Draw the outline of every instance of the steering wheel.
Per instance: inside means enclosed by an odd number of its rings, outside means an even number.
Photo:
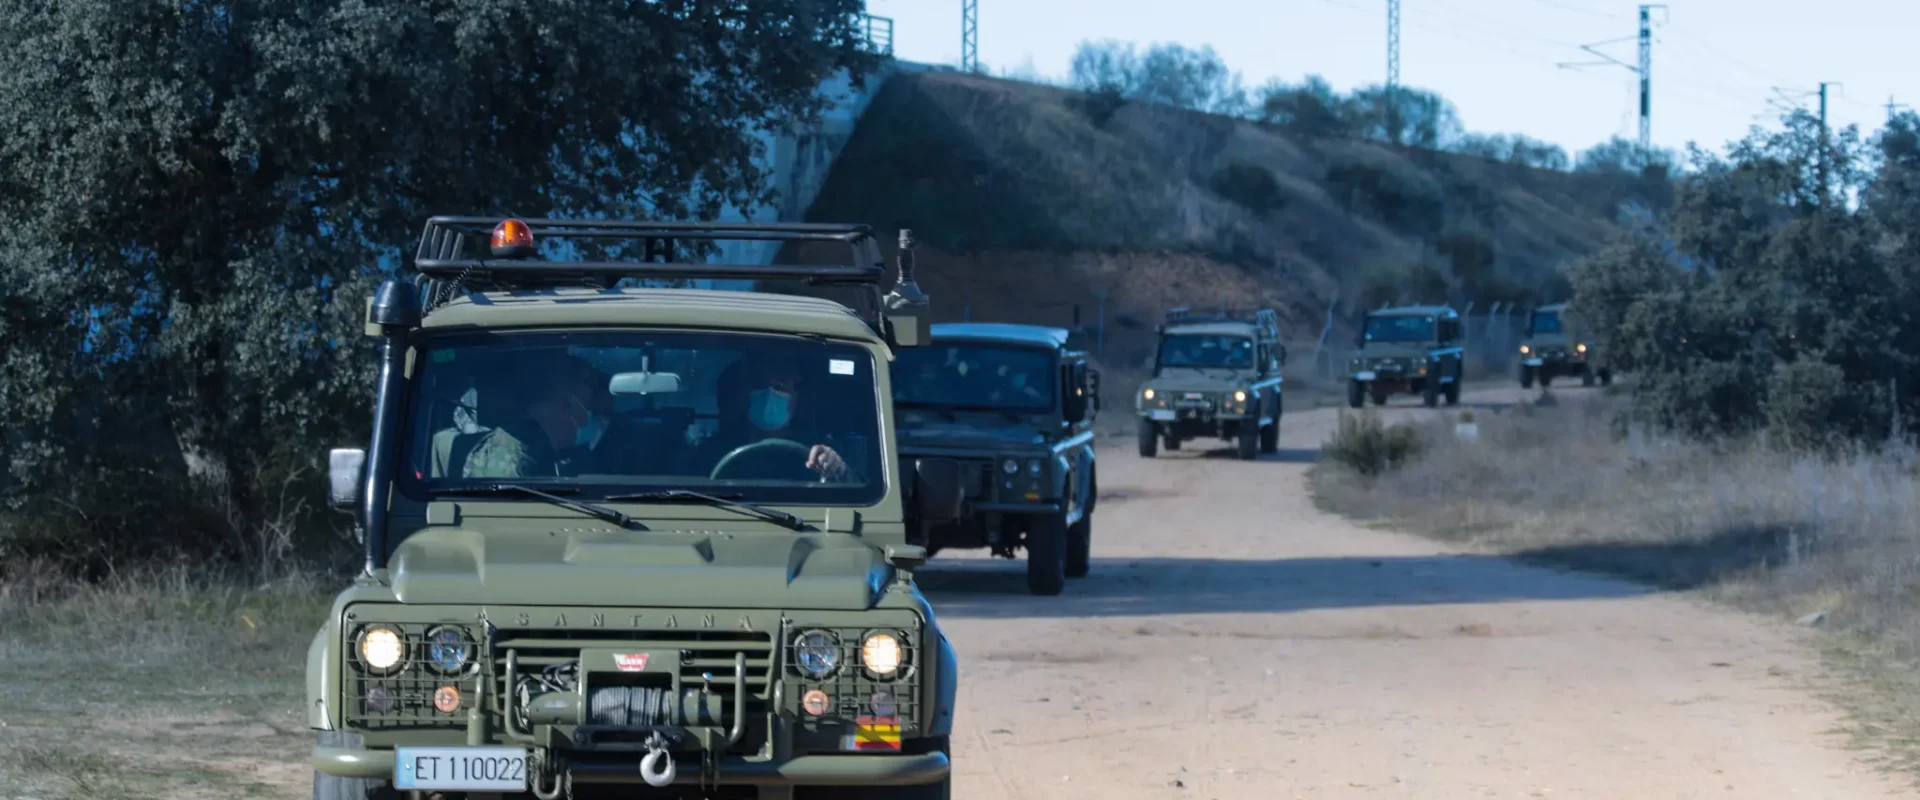
[[[746,444],[734,449],[722,457],[708,475],[710,480],[720,480],[731,465],[738,461],[744,461],[749,454],[774,450],[794,451],[798,459],[792,462],[804,469],[804,465],[812,450],[809,446],[796,441],[776,438],[763,440]]]

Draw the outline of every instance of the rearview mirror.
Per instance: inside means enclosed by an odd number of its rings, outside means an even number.
[[[328,505],[331,509],[350,513],[356,510],[360,503],[366,454],[363,448],[334,448],[329,451],[328,464]]]
[[[670,372],[626,372],[615,374],[609,381],[608,390],[615,395],[639,395],[670,394],[679,392],[681,387],[681,379],[679,374]]]

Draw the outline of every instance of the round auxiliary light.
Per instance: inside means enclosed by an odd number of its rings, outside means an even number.
[[[802,697],[801,705],[803,710],[811,716],[823,716],[829,709],[830,701],[825,692],[818,689],[813,689],[806,692]]]
[[[869,671],[878,676],[885,677],[892,675],[899,669],[901,661],[901,647],[897,638],[893,634],[881,632],[871,634],[863,641],[861,653],[862,663]]]
[[[1003,462],[1002,468],[1004,473],[1010,476],[1016,474],[1019,469],[1019,465],[1017,461],[1010,459]]]
[[[370,711],[378,713],[384,713],[391,712],[396,706],[396,698],[390,690],[383,686],[374,686],[367,689],[364,698],[366,708]]]
[[[534,242],[530,227],[522,220],[510,218],[503,220],[495,225],[490,235],[490,250],[495,257],[505,258],[524,257],[534,253]]]
[[[426,650],[427,662],[440,672],[447,674],[462,672],[472,662],[473,644],[466,634],[460,628],[441,626],[428,631],[426,637]]]
[[[436,710],[446,714],[451,714],[459,709],[461,702],[461,694],[457,687],[450,685],[443,685],[436,690],[433,696],[433,704]]]
[[[872,695],[869,701],[869,708],[876,717],[892,717],[896,715],[897,709],[897,704],[893,696],[889,692],[881,691]]]
[[[838,667],[839,648],[831,636],[825,632],[816,630],[803,632],[795,641],[796,664],[803,673],[814,678],[825,677]]]
[[[1038,459],[1033,459],[1028,461],[1028,472],[1032,475],[1039,476],[1042,471],[1042,461]]]
[[[397,630],[383,625],[375,625],[364,629],[359,636],[357,648],[361,663],[376,672],[384,672],[398,667],[404,659],[404,644]]]

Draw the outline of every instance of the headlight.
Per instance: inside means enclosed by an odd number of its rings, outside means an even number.
[[[466,633],[459,628],[448,626],[441,626],[429,630],[426,635],[426,660],[437,671],[447,674],[463,672],[472,662],[473,644]]]
[[[1028,472],[1034,476],[1039,476],[1042,471],[1042,461],[1038,459],[1033,459],[1028,461]]]
[[[1529,353],[1530,349],[1528,345],[1522,344],[1519,348],[1519,352],[1524,355]]]
[[[1587,346],[1583,343],[1578,343],[1580,344],[1576,344],[1576,351],[1584,354],[1587,350]]]
[[[802,671],[810,677],[819,678],[830,674],[837,668],[839,652],[837,644],[831,635],[823,631],[804,631],[795,641],[796,663]]]
[[[405,654],[403,640],[396,629],[383,625],[373,625],[362,630],[358,638],[357,649],[362,664],[373,670],[383,672],[396,668],[403,662]]]
[[[896,637],[889,633],[872,633],[863,642],[861,652],[863,666],[877,676],[886,677],[895,673],[899,669],[901,658],[901,647]]]
[[[1147,388],[1143,390],[1142,395],[1144,399],[1149,401],[1153,400],[1156,394],[1153,388]]]
[[[1247,398],[1247,392],[1243,390],[1236,390],[1233,395],[1234,402],[1239,403],[1244,403]]]
[[[1003,462],[1002,469],[1005,474],[1009,476],[1015,475],[1019,469],[1019,465],[1017,460],[1009,459]]]

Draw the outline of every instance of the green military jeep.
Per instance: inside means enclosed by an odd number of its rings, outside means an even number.
[[[1583,386],[1592,387],[1596,382],[1611,385],[1612,373],[1601,357],[1590,332],[1585,331],[1581,321],[1565,302],[1538,307],[1529,316],[1525,337],[1519,348],[1521,359],[1519,378],[1521,388],[1530,388],[1537,380],[1542,387],[1548,387],[1554,378],[1565,375],[1579,375]]]
[[[1375,405],[1384,405],[1390,395],[1398,393],[1419,394],[1427,407],[1436,407],[1443,396],[1447,406],[1457,405],[1462,387],[1464,331],[1458,312],[1444,305],[1382,308],[1364,315],[1357,349],[1350,362],[1349,407],[1360,408],[1369,396]]]
[[[927,302],[913,281],[904,231],[899,283],[882,299],[882,255],[866,225],[721,225],[439,216],[428,221],[408,280],[386,280],[370,301],[366,327],[382,348],[369,446],[329,453],[329,504],[354,515],[366,551],[363,573],[335,599],[307,652],[306,695],[316,798],[534,796],[546,800],[611,791],[634,797],[948,798],[957,659],[912,577],[927,553],[906,540],[917,494],[897,469],[888,368],[895,349],[925,341]],[[738,240],[824,241],[848,247],[850,263],[813,267],[692,263],[675,249]],[[708,279],[792,280],[849,285],[861,303],[753,292],[631,287],[628,283]]]
[[[1248,460],[1276,451],[1283,405],[1281,368],[1286,358],[1286,348],[1278,342],[1278,315],[1271,309],[1195,310],[1182,307],[1170,310],[1160,327],[1153,372],[1135,394],[1139,455],[1154,458],[1160,444],[1175,451],[1184,440],[1211,436],[1236,443],[1238,457]]]
[[[1097,409],[1098,374],[1088,366],[1086,353],[1067,347],[1068,331],[1057,328],[1007,323],[945,323],[932,325],[931,345],[901,351],[891,372],[900,450],[904,458],[952,458],[961,466],[956,496],[961,507],[950,522],[916,533],[931,555],[948,548],[989,548],[994,555],[1013,559],[1016,547],[1026,550],[1028,590],[1035,595],[1059,595],[1066,579],[1088,574],[1092,517],[1097,493],[1093,423]]]

